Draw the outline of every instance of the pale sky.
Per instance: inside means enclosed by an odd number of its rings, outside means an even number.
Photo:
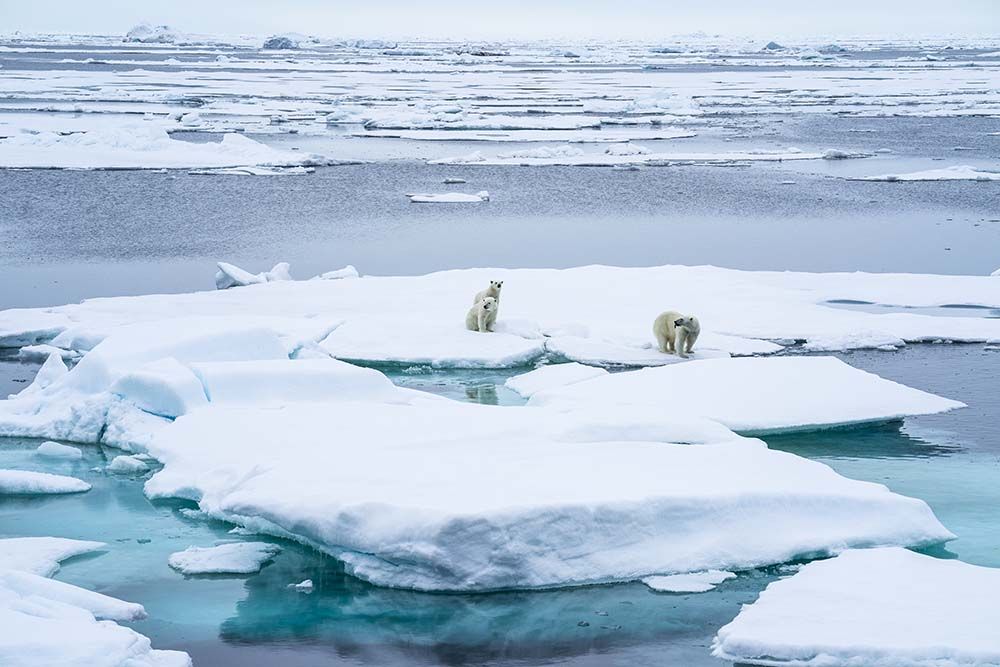
[[[463,39],[524,38],[622,38],[651,39],[696,31],[777,39],[800,36],[1000,36],[1000,0],[495,0],[487,3],[480,0],[349,0],[0,0],[0,34],[16,31],[121,34],[140,21],[168,25],[186,33],[267,34],[294,31],[326,37],[417,37]]]

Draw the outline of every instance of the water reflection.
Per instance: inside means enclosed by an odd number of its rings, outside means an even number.
[[[809,458],[889,459],[894,458],[925,458],[951,455],[959,452],[963,449],[954,442],[954,438],[943,432],[933,440],[914,436],[901,427],[904,422],[897,421],[876,424],[801,433],[779,434],[762,437],[770,447]]]

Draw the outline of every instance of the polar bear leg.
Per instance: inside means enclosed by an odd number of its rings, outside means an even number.
[[[494,332],[494,329],[497,316],[497,309],[495,308],[488,312],[486,319],[486,330],[489,332]]]
[[[675,341],[674,348],[677,355],[683,358],[687,358],[687,352],[685,352],[685,345],[687,338],[687,332],[682,326],[675,329]]]
[[[669,353],[669,348],[668,339],[666,335],[662,332],[657,331],[655,334],[659,351],[662,353]]]
[[[687,353],[691,353],[693,346],[697,339],[700,332],[696,333],[692,333],[688,332],[686,339],[686,349]]]

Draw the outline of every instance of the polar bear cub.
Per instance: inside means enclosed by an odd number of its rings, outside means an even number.
[[[495,297],[487,296],[476,303],[468,312],[466,318],[466,328],[471,331],[486,332],[493,332],[497,314],[497,301]]]
[[[653,332],[658,344],[659,350],[664,353],[675,353],[685,359],[691,352],[694,344],[700,333],[700,324],[697,318],[692,316],[685,316],[675,311],[668,311],[659,315],[654,322]]]
[[[504,281],[491,280],[488,288],[477,293],[473,301],[474,305],[475,304],[487,297],[493,297],[497,302],[497,306],[499,303],[501,289]]]

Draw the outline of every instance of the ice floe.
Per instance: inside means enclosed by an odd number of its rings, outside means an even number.
[[[360,277],[360,275],[356,268],[352,265],[348,265],[343,268],[325,272],[314,277],[314,279],[327,280],[335,280]]]
[[[123,41],[130,42],[148,43],[169,44],[184,41],[186,35],[169,26],[165,25],[157,25],[153,26],[147,23],[140,23],[129,30],[126,34]]]
[[[40,472],[6,469],[0,469],[0,495],[38,495],[76,493],[90,491],[91,485],[84,481],[73,477]]]
[[[895,182],[916,181],[950,181],[959,180],[986,181],[995,181],[1000,180],[1000,172],[994,171],[987,171],[969,166],[963,165],[905,173],[860,177],[852,177],[852,180]]]
[[[666,166],[686,163],[697,164],[719,164],[748,162],[814,160],[828,158],[828,154],[790,150],[776,151],[678,152],[630,152],[622,154],[615,152],[587,153],[579,150],[547,151],[541,148],[500,154],[492,158],[479,152],[460,156],[435,159],[429,163],[442,165],[453,164],[474,165],[571,166],[602,166],[633,165]],[[860,155],[850,155],[849,157],[863,157]]]
[[[541,391],[531,397],[528,406],[571,407],[579,409],[601,405],[660,406],[664,413],[677,416],[702,416],[721,423],[737,432],[758,434],[794,430],[803,430],[898,419],[908,415],[931,414],[958,408],[965,404],[905,386],[855,368],[833,357],[788,356],[784,357],[693,360],[685,363],[607,375]]]
[[[655,576],[643,578],[642,582],[656,592],[685,593],[697,593],[706,592],[713,589],[719,584],[729,579],[735,578],[735,574],[727,571],[713,570],[683,574]]]
[[[310,578],[296,584],[289,584],[288,587],[293,589],[299,592],[308,594],[313,592],[314,586],[313,582]]]
[[[473,194],[453,192],[449,193],[425,194],[409,194],[407,195],[412,203],[475,203],[489,201],[491,195],[486,191],[481,191]]]
[[[149,467],[146,462],[134,456],[126,455],[115,456],[107,468],[108,472],[113,474],[128,475],[140,475],[149,471]]]
[[[506,379],[505,385],[522,396],[528,398],[540,391],[564,386],[607,374],[608,370],[598,367],[588,366],[574,362],[567,363],[546,365],[532,371]]]
[[[187,171],[192,175],[233,175],[266,176],[303,175],[315,172],[315,168],[311,167],[306,167],[298,166],[296,167],[237,167],[210,169],[199,169]]]
[[[173,568],[185,574],[251,574],[257,572],[281,550],[277,545],[260,542],[233,542],[210,547],[190,547],[183,551],[172,554],[167,563]]]
[[[53,537],[0,538],[0,570],[6,569],[23,571],[43,577],[52,577],[59,569],[61,561],[80,555],[100,550],[106,546],[105,543]]]
[[[742,664],[846,667],[856,665],[901,665],[921,667],[992,665],[1000,663],[1000,607],[994,603],[1000,592],[1000,570],[972,565],[955,560],[943,560],[897,548],[849,550],[835,558],[807,564],[791,577],[771,583],[754,604],[744,605],[737,618],[717,632],[712,653],[717,657]]]
[[[53,132],[21,133],[0,139],[0,168],[143,169],[209,167],[239,167],[249,165],[284,166],[323,163],[323,159],[311,154],[276,149],[239,134],[225,133],[219,143],[197,143],[172,139],[160,126],[126,125],[121,127],[79,132],[65,135]]]
[[[76,460],[82,459],[83,455],[82,451],[78,448],[61,444],[51,441],[45,441],[35,451],[36,455],[42,457],[55,459]]]
[[[218,271],[215,276],[216,288],[221,290],[231,288],[276,281],[291,280],[290,265],[285,262],[278,263],[269,271],[253,274],[232,264],[224,262],[217,262]]]

